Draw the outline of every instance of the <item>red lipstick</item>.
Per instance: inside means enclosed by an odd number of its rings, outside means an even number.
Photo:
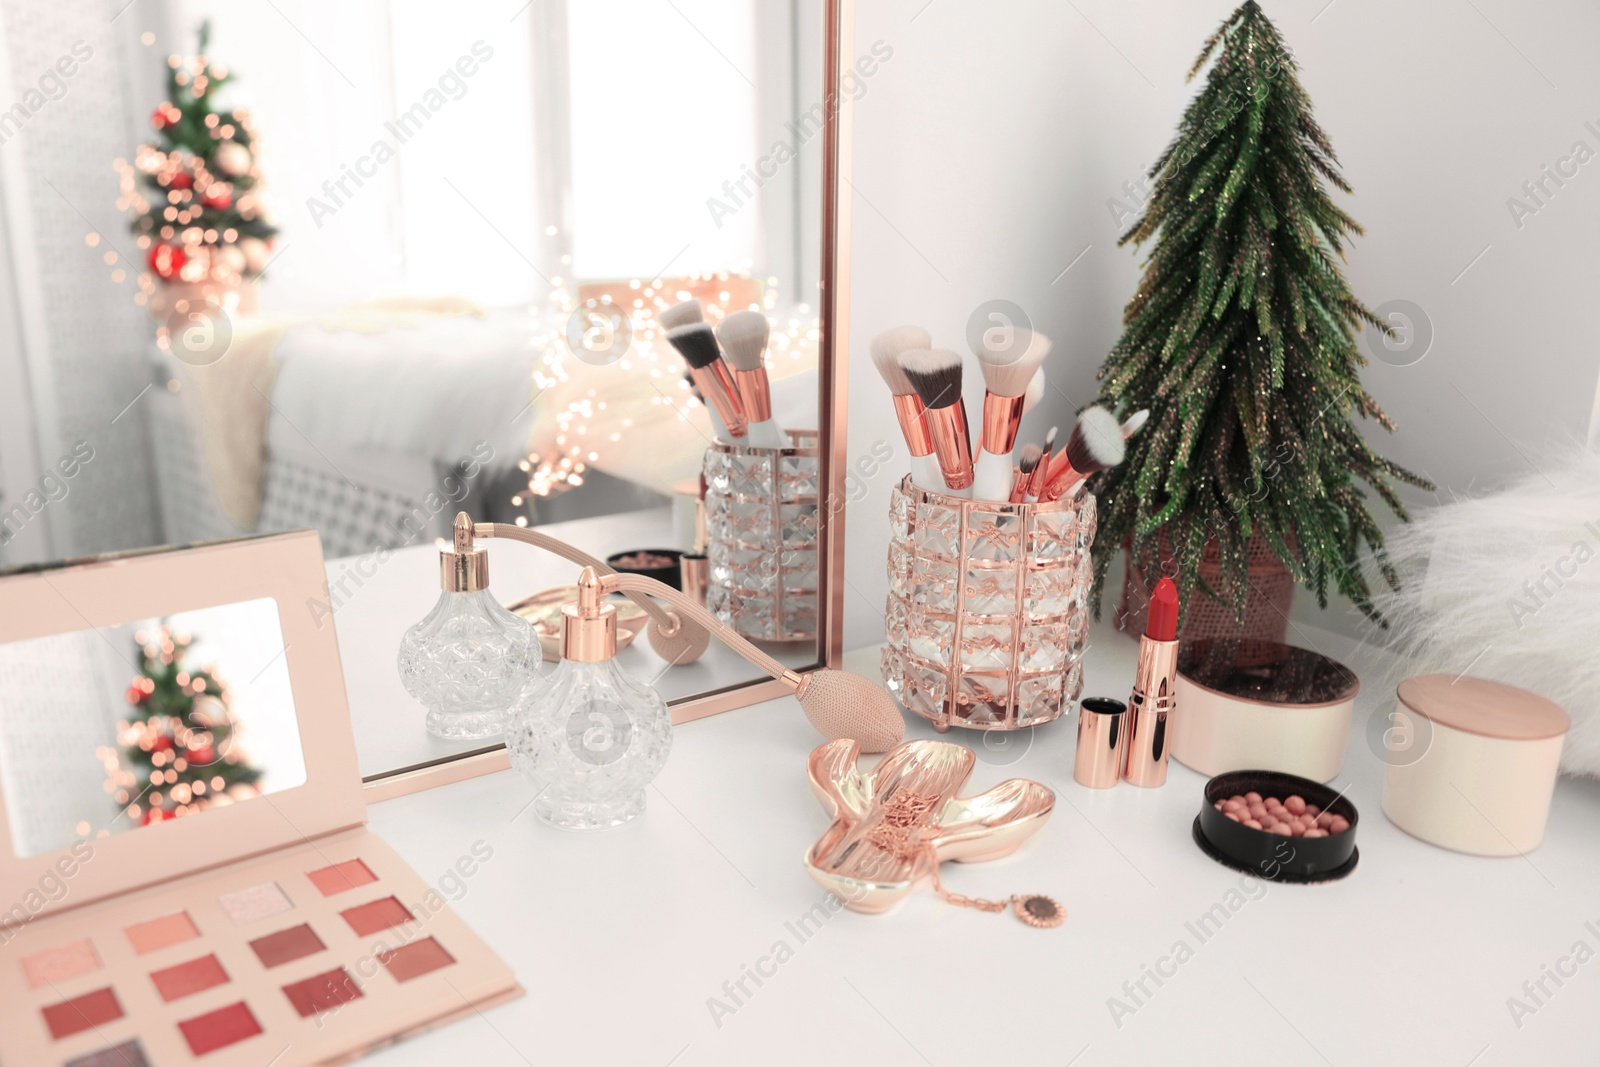
[[[1158,787],[1166,780],[1172,714],[1176,711],[1175,688],[1178,653],[1177,634],[1179,603],[1176,587],[1170,578],[1163,577],[1151,597],[1145,634],[1141,638],[1139,659],[1127,716],[1129,722],[1122,776],[1124,780],[1141,787]]]

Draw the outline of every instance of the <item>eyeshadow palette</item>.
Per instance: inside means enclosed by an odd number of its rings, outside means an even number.
[[[521,994],[514,974],[417,873],[367,828],[334,628],[320,626],[301,606],[320,594],[325,575],[316,534],[300,532],[181,549],[129,554],[1,575],[0,579],[0,842],[0,1062],[31,1067],[294,1067],[339,1063]],[[182,691],[164,693],[161,714],[143,708],[149,674],[128,676],[137,657],[161,663]],[[260,746],[223,753],[237,721]]]
[[[515,981],[485,943],[439,902],[439,896],[376,836],[356,829],[229,870],[213,871],[0,934],[11,937],[0,954],[0,1003],[7,1006],[0,1061],[67,1067],[189,1064],[246,1065],[320,1063],[381,1042],[432,1018],[432,1025],[515,994]]]

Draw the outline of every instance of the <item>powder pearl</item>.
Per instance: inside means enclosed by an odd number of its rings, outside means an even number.
[[[1233,812],[1247,810],[1247,805],[1241,800],[1234,798],[1221,803],[1219,806],[1222,810]]]
[[[1334,815],[1328,828],[1330,832],[1335,834],[1344,832],[1349,828],[1350,824],[1348,820],[1342,816]]]
[[[1330,836],[1326,830],[1318,828],[1306,830],[1303,836],[1308,839],[1313,838],[1324,838]]]
[[[1244,820],[1243,825],[1258,830],[1263,829],[1262,823],[1253,818]]]
[[[1330,829],[1334,817],[1325,811],[1317,816],[1315,821],[1318,828],[1325,830]]]
[[[1306,804],[1306,813],[1314,818],[1318,816],[1322,813],[1322,809],[1313,804]]]
[[[1270,832],[1286,836],[1292,836],[1292,827],[1287,823],[1280,822],[1274,824],[1269,828]]]
[[[1252,805],[1262,803],[1262,796],[1257,792],[1252,791],[1244,794],[1244,799]]]
[[[1242,817],[1238,812],[1232,811],[1225,811],[1224,813],[1227,818],[1237,823],[1242,821]]]
[[[1292,795],[1284,802],[1284,806],[1290,813],[1298,816],[1304,813],[1307,809],[1306,801],[1301,797],[1297,795]]]

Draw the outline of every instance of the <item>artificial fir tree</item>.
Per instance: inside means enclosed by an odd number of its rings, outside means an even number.
[[[133,165],[117,160],[121,181],[120,206],[129,212],[131,228],[151,274],[165,283],[214,283],[231,288],[260,274],[269,259],[271,241],[276,232],[260,196],[261,172],[254,155],[256,137],[247,112],[216,109],[216,96],[233,78],[226,68],[206,57],[210,23],[203,23],[198,34],[198,54],[189,57],[169,56],[167,98],[152,112],[151,123],[159,138],[138,147]]]
[[[125,694],[131,709],[129,717],[118,725],[119,758],[108,760],[114,798],[136,823],[150,823],[187,814],[254,794],[262,772],[245,760],[239,748],[226,685],[212,670],[189,668],[184,661],[193,638],[163,625],[155,633],[141,632],[134,637],[141,670]]]
[[[1335,257],[1360,226],[1330,199],[1323,181],[1349,193],[1329,140],[1313,118],[1293,57],[1255,0],[1247,0],[1206,42],[1189,74],[1190,80],[1217,54],[1203,89],[1188,106],[1175,138],[1151,169],[1152,191],[1142,216],[1120,243],[1157,240],[1139,287],[1124,310],[1124,332],[1100,370],[1100,401],[1125,412],[1147,407],[1152,415],[1122,465],[1100,474],[1092,485],[1101,502],[1100,528],[1094,544],[1096,611],[1108,565],[1125,544],[1143,573],[1175,572],[1186,609],[1196,589],[1228,605],[1242,624],[1248,585],[1248,549],[1253,531],[1263,538],[1297,582],[1314,590],[1325,608],[1330,584],[1375,618],[1360,552],[1365,543],[1390,586],[1398,584],[1357,480],[1365,481],[1403,520],[1407,514],[1388,478],[1431,489],[1428,482],[1376,454],[1350,419],[1356,412],[1392,431],[1395,426],[1360,385],[1358,342],[1366,322],[1389,334],[1392,330],[1350,292]],[[1222,580],[1205,581],[1198,564],[1212,543]]]

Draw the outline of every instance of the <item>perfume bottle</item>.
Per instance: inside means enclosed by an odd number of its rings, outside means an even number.
[[[471,520],[463,513],[456,518],[451,549],[440,552],[442,593],[431,611],[403,635],[397,665],[406,690],[428,708],[425,723],[428,733],[445,740],[486,740],[502,734],[505,715],[523,693],[544,688],[538,672],[542,657],[534,627],[499,604],[488,589],[487,551],[474,546]]]
[[[666,704],[651,687],[631,681],[616,664],[616,611],[604,598],[598,572],[586,567],[578,580],[578,601],[563,608],[562,661],[547,683],[525,693],[507,718],[506,741],[512,766],[539,790],[532,809],[545,822],[566,830],[599,830],[620,826],[638,817],[645,809],[645,788],[663,768],[672,744],[672,724]]]

